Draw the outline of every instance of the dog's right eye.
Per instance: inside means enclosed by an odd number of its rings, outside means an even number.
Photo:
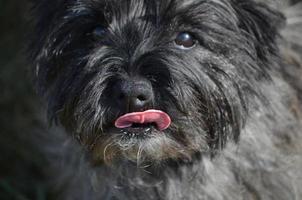
[[[184,49],[189,49],[193,47],[194,47],[194,46],[196,42],[192,34],[187,32],[182,32],[178,34],[175,40],[175,42],[176,46],[181,48]]]
[[[107,28],[103,26],[100,25],[100,26],[95,27],[92,32],[92,35],[97,38],[103,37],[107,32]]]

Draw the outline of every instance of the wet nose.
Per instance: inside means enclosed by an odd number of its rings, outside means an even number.
[[[117,98],[118,104],[126,109],[127,112],[136,112],[143,111],[151,107],[153,103],[153,100],[154,96],[152,87],[151,83],[147,80],[141,79],[137,80],[125,81],[119,81],[116,85],[116,86],[114,90],[115,98]]]

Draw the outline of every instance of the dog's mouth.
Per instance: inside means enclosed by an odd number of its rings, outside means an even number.
[[[124,133],[131,136],[145,136],[151,133],[154,128],[160,131],[162,131],[166,129],[170,126],[171,122],[171,120],[170,116],[166,113],[162,111],[158,110],[147,110],[143,112],[138,112],[128,113],[124,115],[119,117],[115,122],[115,127],[119,129]]]

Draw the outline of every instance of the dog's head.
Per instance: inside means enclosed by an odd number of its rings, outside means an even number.
[[[258,98],[264,96],[256,89],[269,80],[269,72],[273,68],[271,64],[278,54],[276,43],[277,29],[283,16],[263,5],[250,0],[122,0],[42,0],[36,7],[36,30],[33,41],[33,57],[35,65],[35,73],[39,90],[47,99],[50,119],[60,121],[67,130],[71,133],[92,153],[94,160],[110,162],[124,159],[143,162],[148,161],[158,162],[170,159],[191,160],[193,155],[205,152],[213,153],[224,147],[228,140],[237,141],[248,114],[249,106]]]

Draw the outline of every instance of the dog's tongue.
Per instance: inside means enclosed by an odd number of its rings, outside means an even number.
[[[131,127],[134,123],[139,124],[154,123],[156,124],[158,129],[162,131],[163,130],[167,129],[170,126],[171,122],[169,115],[162,111],[158,110],[146,110],[148,111],[140,112],[135,112],[126,114],[118,118],[115,122],[115,126],[118,128],[126,128]]]

